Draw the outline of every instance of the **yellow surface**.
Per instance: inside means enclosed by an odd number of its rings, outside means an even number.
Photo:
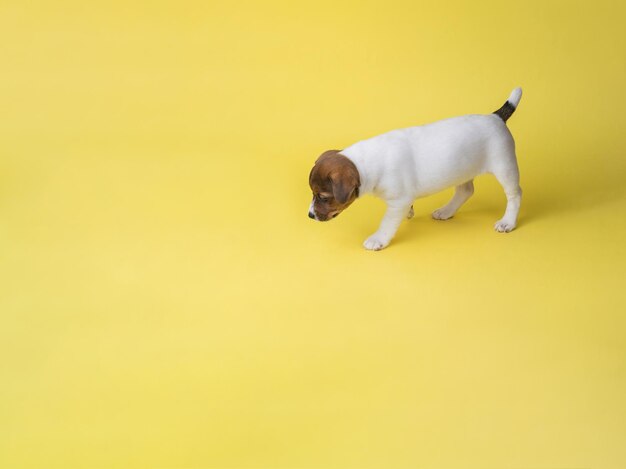
[[[0,468],[626,468],[626,186],[624,2],[505,2],[326,1],[320,2],[0,2]],[[416,218],[404,224],[390,248],[378,253],[366,252],[360,244],[378,226],[383,203],[365,197],[331,223],[309,221],[308,172],[318,154],[394,128],[415,125],[454,115],[495,111],[518,84],[525,89],[521,105],[508,123],[517,140],[524,196],[519,228],[506,236],[491,228],[504,211],[505,199],[496,181],[487,176],[476,181],[476,194],[451,222],[434,222],[428,214],[451,196],[451,191],[416,202]]]

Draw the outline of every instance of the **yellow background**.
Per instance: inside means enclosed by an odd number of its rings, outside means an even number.
[[[0,5],[0,468],[626,468],[626,268],[625,13],[622,1],[445,2],[324,0],[312,2],[173,2],[3,1]],[[322,224],[308,220],[308,172],[319,153],[389,130],[467,113],[488,113],[498,108],[517,85],[525,94],[509,125],[517,141],[524,196],[519,228],[508,236],[492,231],[505,206],[504,194],[492,177],[478,178],[475,195],[451,222],[434,222],[428,215],[450,197],[451,191],[416,202],[416,218],[404,224],[389,249],[373,254],[360,245],[376,228],[385,206],[366,196],[333,222]]]

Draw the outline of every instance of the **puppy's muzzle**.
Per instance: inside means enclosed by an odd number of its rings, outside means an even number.
[[[321,218],[317,217],[313,212],[309,212],[308,214],[309,218],[313,219],[317,221],[324,222],[329,221],[334,218],[338,216],[340,212],[335,212]]]

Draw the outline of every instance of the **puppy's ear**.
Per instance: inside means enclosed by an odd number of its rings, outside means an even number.
[[[341,204],[345,204],[352,196],[359,186],[359,177],[357,169],[346,165],[334,171],[330,175],[330,179],[332,183],[332,189],[335,200]]]

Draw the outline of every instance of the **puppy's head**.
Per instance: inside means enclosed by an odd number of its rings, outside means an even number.
[[[309,217],[319,221],[327,221],[334,218],[352,203],[359,195],[360,178],[356,166],[338,150],[330,150],[323,153],[317,160],[309,176],[309,184],[313,194],[313,200],[309,209]]]

